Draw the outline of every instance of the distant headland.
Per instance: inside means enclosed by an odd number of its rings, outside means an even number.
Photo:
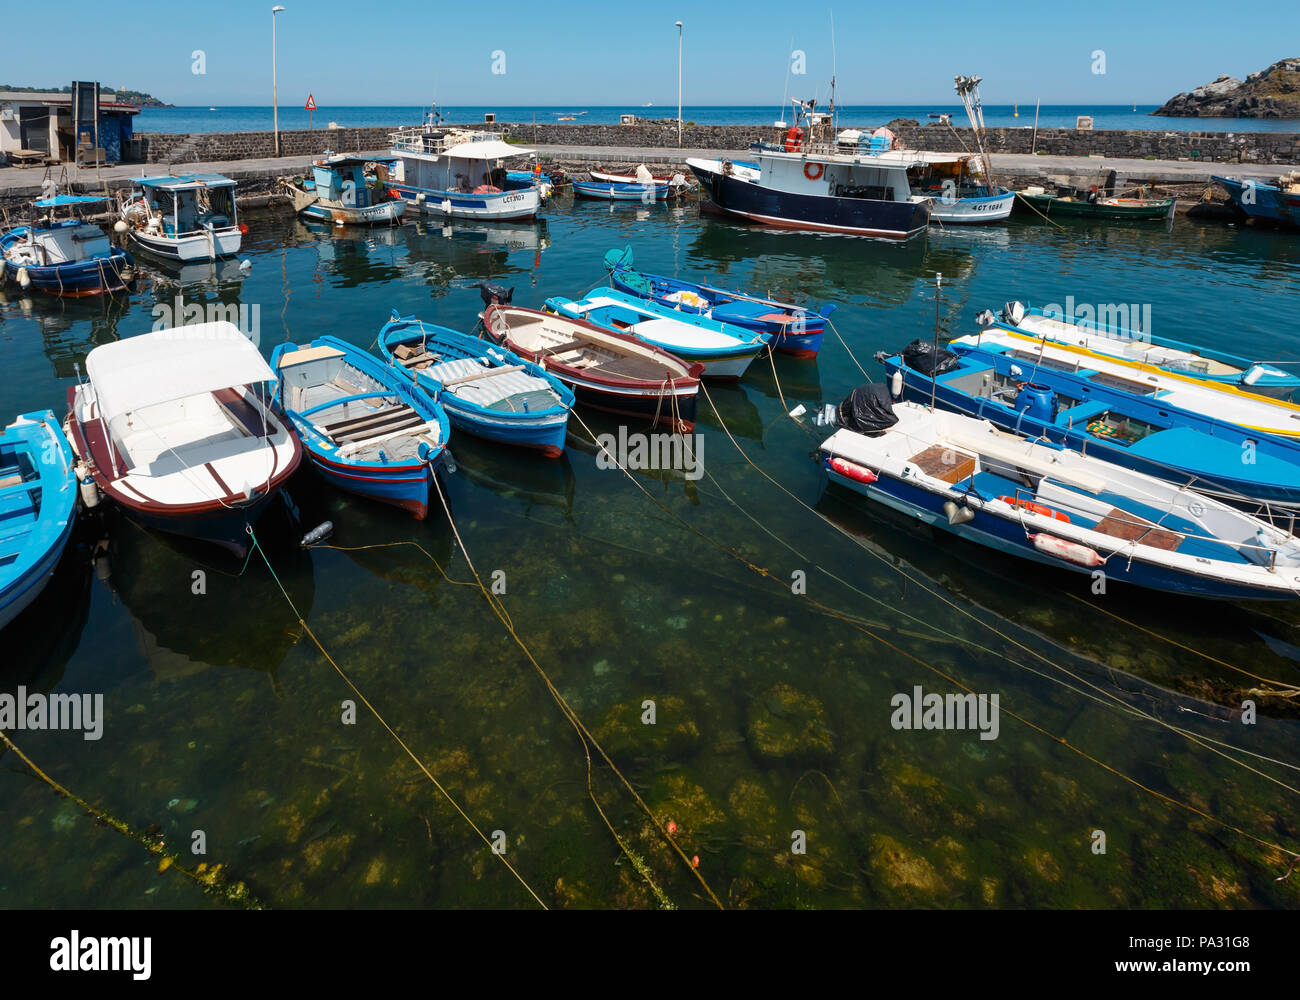
[[[1151,114],[1162,116],[1187,117],[1286,118],[1300,118],[1300,58],[1291,58],[1278,61],[1266,69],[1249,75],[1244,82],[1223,74],[1213,81],[1172,98]]]
[[[101,89],[115,94],[119,102],[145,107],[166,108],[174,106],[143,92],[122,88],[101,87]],[[9,91],[27,93],[37,93],[66,94],[71,93],[71,85],[66,85],[59,87],[37,87],[8,84],[0,84],[0,91]]]

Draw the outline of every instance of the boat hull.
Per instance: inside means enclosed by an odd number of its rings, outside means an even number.
[[[52,266],[25,266],[33,290],[66,297],[86,297],[103,294],[109,294],[127,289],[129,283],[125,273],[135,263],[126,251],[115,247],[108,256]],[[6,278],[18,284],[20,267],[4,260],[0,265]],[[0,237],[0,252],[3,252],[3,239]]]
[[[574,196],[590,199],[649,203],[666,200],[670,192],[670,185],[665,182],[651,186],[632,183],[624,183],[600,181],[574,181],[572,187]]]
[[[39,480],[22,483],[23,491],[39,487],[41,502],[36,522],[19,536],[19,552],[0,569],[0,629],[10,623],[42,593],[53,575],[71,536],[76,520],[77,500],[72,451],[52,411],[23,414],[25,425],[17,424],[0,431],[0,449],[6,457],[13,455],[16,466],[18,453],[25,452],[40,473]],[[45,441],[36,442],[27,432],[34,432],[42,423],[57,446],[55,453],[48,453]],[[15,543],[12,536],[5,546],[8,550]],[[61,479],[64,487],[55,489]]]
[[[807,359],[816,357],[822,345],[825,331],[825,318],[808,310],[800,316],[784,315],[791,322],[778,322],[747,314],[727,307],[735,305],[738,300],[717,301],[707,308],[692,310],[653,293],[649,294],[624,279],[617,268],[610,272],[611,286],[624,293],[642,297],[671,308],[675,307],[705,315],[731,325],[771,335],[773,349],[796,358]],[[717,295],[712,289],[696,284],[674,281],[674,285],[694,289],[705,297]],[[784,307],[768,302],[772,309],[784,312]],[[664,280],[652,275],[645,275],[653,281]]]
[[[317,200],[298,213],[305,218],[328,222],[335,225],[362,225],[393,224],[401,218],[406,208],[406,201],[389,201],[374,205],[362,207],[351,207],[335,205]]]
[[[1250,218],[1300,228],[1300,194],[1283,191],[1277,186],[1261,182],[1251,183],[1237,178],[1214,176],[1214,180],[1226,188],[1233,203]]]
[[[979,224],[1002,221],[1010,217],[1014,206],[1015,192],[1006,191],[1002,193],[988,196],[962,197],[946,202],[942,197],[933,199],[930,212],[930,219],[944,224]]]
[[[972,520],[953,526],[942,508],[946,497],[883,474],[873,483],[864,483],[835,471],[828,456],[823,456],[823,465],[830,481],[940,530],[1001,552],[1078,574],[1091,575],[1096,570],[1042,553],[1034,545],[1026,528],[1017,518],[1000,516],[973,505],[967,508],[973,515]],[[1105,564],[1106,582],[1117,581],[1156,590],[1224,600],[1295,599],[1295,593],[1247,586],[1186,573],[1134,559],[1114,558]]]
[[[1112,220],[1162,220],[1171,217],[1176,206],[1176,198],[1142,203],[1106,205],[1100,201],[1095,203],[1075,200],[1066,200],[1046,194],[1041,195],[1019,192],[1019,197],[1031,207],[1047,217],[1062,216]]]
[[[81,422],[77,416],[77,386],[71,386],[67,393],[68,413],[64,429],[76,457],[87,463],[99,491],[143,526],[163,532],[212,543],[243,557],[251,544],[249,530],[280,495],[281,490],[301,462],[302,448],[297,434],[290,430],[288,436],[291,448],[287,462],[275,468],[262,493],[251,499],[230,497],[183,504],[168,504],[142,497],[113,477],[109,448],[99,421]]]
[[[237,227],[214,232],[211,241],[206,233],[173,237],[153,235],[132,229],[129,236],[139,248],[164,259],[182,262],[213,260],[233,256],[239,252],[242,244],[242,233]]]
[[[541,209],[541,192],[534,187],[479,194],[422,189],[390,181],[387,186],[395,192],[419,214],[447,218],[460,218],[501,221],[534,218]]]
[[[692,163],[691,168],[699,179],[706,195],[715,207],[725,214],[776,227],[842,233],[892,239],[906,239],[925,231],[929,217],[929,201],[901,202],[800,194],[772,189]]]
[[[428,516],[430,492],[437,463],[441,462],[446,449],[439,450],[439,456],[435,463],[419,462],[393,466],[383,473],[353,465],[336,462],[309,446],[308,453],[311,465],[325,480],[338,489],[404,510],[420,521]]]
[[[936,401],[947,409],[988,420],[1001,429],[1033,438],[1041,438],[1089,454],[1101,454],[1114,464],[1169,481],[1196,478],[1203,493],[1207,486],[1224,491],[1227,502],[1264,501],[1292,506],[1300,505],[1300,481],[1251,479],[1228,473],[1226,463],[1220,470],[1208,469],[1164,460],[1148,459],[1141,453],[1117,444],[1109,444],[1086,433],[1086,427],[1073,424],[1065,426],[1033,417],[1026,411],[1016,412],[991,399],[962,392],[946,384],[941,378],[934,381],[911,368],[900,366],[896,356],[883,361],[889,377],[899,370],[903,373],[905,398],[928,404],[932,390]],[[1237,467],[1245,467],[1236,443],[1226,446],[1236,450]],[[1218,444],[1210,435],[1197,435],[1204,438],[1203,445]],[[1186,457],[1194,462],[1198,454],[1193,449]]]

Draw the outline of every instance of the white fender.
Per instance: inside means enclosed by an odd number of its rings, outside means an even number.
[[[1044,533],[1034,533],[1029,536],[1035,548],[1041,552],[1087,568],[1094,568],[1104,564],[1104,560],[1097,551],[1087,546]]]

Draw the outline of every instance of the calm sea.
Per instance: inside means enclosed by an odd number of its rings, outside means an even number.
[[[1146,129],[1164,131],[1300,131],[1300,120],[1240,119],[1203,119],[1150,117],[1157,106],[1080,106],[1044,105],[1039,110],[1039,127],[1074,127],[1078,116],[1091,115],[1098,129]],[[271,107],[215,107],[145,108],[134,122],[136,131],[189,133],[269,130],[274,126]],[[444,120],[452,123],[481,122],[485,112],[495,112],[501,122],[551,122],[573,115],[577,122],[617,123],[622,113],[634,113],[646,117],[676,117],[676,106],[647,107],[466,107],[441,107]],[[428,109],[413,106],[369,107],[319,107],[313,118],[314,127],[325,127],[332,121],[343,127],[395,126],[419,123]],[[913,118],[926,125],[932,114],[949,113],[957,125],[967,121],[961,106],[846,106],[839,108],[839,123],[845,127],[879,125],[899,117]],[[768,125],[782,117],[789,121],[791,111],[773,106],[736,107],[685,106],[682,118],[703,125],[747,124]],[[985,125],[1033,127],[1035,111],[1033,104],[1015,105],[985,107]],[[279,123],[282,130],[307,129],[310,115],[300,107],[280,106]]]
[[[247,213],[246,274],[235,261],[171,271],[141,258],[138,287],[113,301],[0,298],[0,415],[66,406],[66,393],[93,347],[150,330],[158,307],[183,302],[249,306],[263,350],[329,333],[368,349],[393,309],[469,332],[482,308],[477,281],[512,284],[519,306],[600,285],[604,252],[630,244],[643,268],[839,306],[819,359],[762,358],[739,384],[709,387],[697,430],[705,477],[601,468],[589,433],[574,419],[565,456],[554,462],[452,433],[457,470],[446,480],[453,520],[479,574],[499,585],[514,628],[555,685],[727,907],[1290,908],[1297,899],[1282,856],[1257,841],[1297,847],[1293,786],[1300,739],[1296,706],[1244,690],[1300,682],[1300,605],[1220,605],[1120,588],[1098,597],[1089,579],[997,554],[828,488],[815,456],[826,430],[786,415],[798,403],[811,414],[882,371],[871,356],[933,334],[935,272],[943,273],[942,336],[971,331],[976,311],[1008,301],[1151,304],[1154,332],[1263,359],[1296,358],[1295,304],[1300,294],[1300,239],[1180,218],[1170,225],[1052,224],[1016,217],[1004,226],[936,232],[904,244],[745,229],[699,213],[698,206],[577,203],[559,197],[536,224],[406,224],[368,232],[302,224],[283,212]],[[275,571],[171,540],[113,514],[87,520],[42,601],[4,632],[0,692],[104,693],[104,738],[90,743],[75,733],[8,731],[23,752],[71,791],[186,855],[199,829],[213,864],[271,907],[535,907],[511,875],[365,709],[347,725],[342,703],[358,699],[302,632],[301,615],[344,671],[485,833],[500,831],[507,858],[550,906],[655,908],[661,894],[678,907],[710,906],[693,877],[597,757],[592,792],[648,878],[627,860],[590,798],[584,745],[477,588],[439,505],[425,522],[330,489],[305,467],[290,488],[307,524],[334,522],[333,548],[297,549],[298,534],[269,517],[259,529]],[[0,908],[227,906],[52,791],[9,754],[0,763]],[[957,684],[1001,698],[999,735],[893,729],[893,700],[900,694],[957,692]],[[1228,716],[1248,696],[1261,704],[1255,726]],[[615,421],[579,410],[593,433],[616,433]]]

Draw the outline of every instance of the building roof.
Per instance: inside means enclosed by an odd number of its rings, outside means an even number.
[[[71,107],[71,93],[51,93],[16,91],[0,91],[0,104],[39,104]],[[124,114],[138,114],[141,110],[139,106],[119,101],[115,93],[101,89],[99,105],[101,112]]]

